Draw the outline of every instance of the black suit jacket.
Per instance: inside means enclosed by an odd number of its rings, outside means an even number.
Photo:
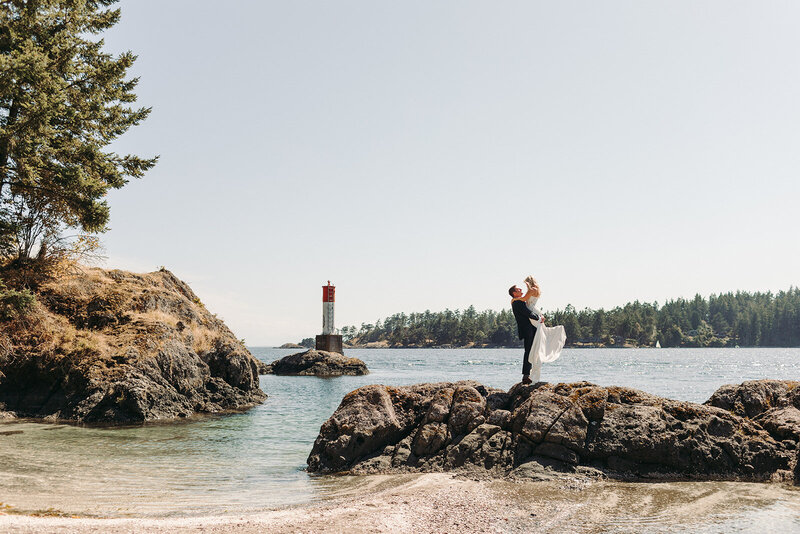
[[[522,300],[512,300],[512,310],[517,321],[519,338],[522,339],[527,335],[525,334],[535,333],[535,326],[530,322],[530,318],[538,322],[539,316],[532,312],[530,310]]]

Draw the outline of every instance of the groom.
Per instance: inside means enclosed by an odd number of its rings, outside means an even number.
[[[522,384],[531,384],[530,373],[532,365],[529,360],[530,353],[536,331],[536,327],[532,324],[531,319],[538,322],[540,318],[527,307],[525,302],[522,298],[523,294],[521,289],[514,285],[509,290],[509,294],[512,298],[511,304],[513,313],[517,322],[519,339],[524,339],[523,375]]]

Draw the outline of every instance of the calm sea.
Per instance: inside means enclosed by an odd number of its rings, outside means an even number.
[[[377,383],[398,385],[428,382],[474,379],[488,386],[507,389],[521,378],[521,349],[365,349],[346,352],[364,360],[372,372],[367,376],[330,378],[261,376],[261,386],[270,396],[264,404],[242,414],[208,417],[184,422],[117,428],[84,427],[23,421],[0,423],[0,505],[24,512],[48,510],[61,513],[104,516],[142,516],[161,517],[249,512],[305,503],[359,489],[359,477],[322,477],[305,474],[305,461],[321,424],[334,412],[344,394],[363,385]],[[542,379],[550,382],[589,381],[602,385],[624,385],[673,398],[703,403],[720,385],[761,378],[800,379],[800,349],[739,349],[567,349],[558,361],[543,366]],[[800,491],[788,489],[770,505],[776,507],[768,519],[799,527]],[[258,359],[268,362],[297,351],[255,347],[250,349]],[[737,530],[751,517],[754,525],[764,520],[763,511],[733,519]]]

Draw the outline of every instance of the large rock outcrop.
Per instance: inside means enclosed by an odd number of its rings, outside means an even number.
[[[309,376],[330,377],[346,375],[364,375],[368,373],[368,369],[363,361],[357,358],[347,357],[339,353],[310,349],[303,352],[290,355],[274,361],[262,370],[262,374],[288,375],[295,376]]]
[[[487,388],[476,382],[424,384],[404,387],[366,386],[347,394],[336,411],[322,426],[307,463],[310,472],[382,472],[472,470],[503,476],[541,476],[545,472],[579,472],[622,477],[650,477],[699,479],[712,478],[746,480],[792,480],[797,466],[798,443],[797,410],[799,400],[797,382],[764,381],[723,388],[705,405],[667,399],[629,388],[599,386],[589,383],[516,385],[508,392]]]
[[[711,406],[722,408],[743,417],[749,418],[764,428],[776,439],[792,443],[800,443],[800,386],[800,382],[792,381],[763,380],[745,382],[740,385],[726,385],[717,390],[705,404]]]
[[[117,270],[88,269],[39,287],[35,309],[24,316],[0,325],[0,411],[12,412],[19,416],[88,422],[137,422],[248,408],[263,401],[267,396],[260,390],[255,358],[221,321],[208,311],[188,286],[166,270],[145,274],[136,274]]]

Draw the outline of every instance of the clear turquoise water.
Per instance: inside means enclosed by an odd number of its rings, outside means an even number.
[[[398,385],[437,381],[477,380],[486,385],[507,389],[521,378],[521,349],[423,349],[389,350],[349,350],[347,354],[363,359],[372,372],[368,376],[331,378],[262,376],[261,386],[270,396],[265,403],[243,414],[207,417],[190,421],[119,428],[84,427],[23,421],[0,423],[0,501],[18,511],[51,510],[85,515],[158,517],[249,512],[311,502],[347,491],[358,491],[359,478],[311,476],[304,472],[306,458],[321,425],[337,407],[344,394],[363,385],[377,383]],[[800,349],[566,349],[560,359],[543,367],[542,379],[551,382],[587,380],[602,385],[625,385],[672,398],[703,402],[721,385],[762,378],[800,379]],[[258,347],[250,349],[256,357],[268,362],[296,351]]]

